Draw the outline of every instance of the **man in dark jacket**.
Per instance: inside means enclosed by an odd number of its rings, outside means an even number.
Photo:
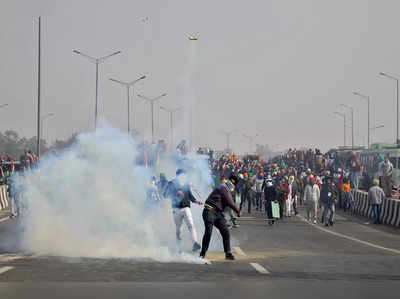
[[[269,225],[275,224],[274,223],[272,212],[272,202],[274,202],[277,198],[276,199],[277,195],[276,189],[272,182],[272,179],[269,175],[266,180],[263,187],[264,191],[265,206],[266,216],[267,216]]]
[[[325,183],[322,185],[320,195],[320,201],[322,202],[324,209],[323,215],[323,219],[322,223],[326,222],[325,223],[325,227],[329,225],[333,226],[334,215],[335,211],[335,204],[337,203],[338,193],[338,192],[335,186],[333,185],[331,177],[326,177],[325,179]],[[328,212],[329,214],[329,220],[328,217]]]
[[[231,252],[229,230],[223,212],[227,206],[237,213],[238,217],[241,217],[241,213],[233,200],[232,194],[237,183],[238,179],[235,175],[231,175],[228,182],[214,189],[205,202],[202,216],[205,226],[205,230],[202,242],[202,248],[199,257],[204,258],[208,249],[212,233],[213,227],[214,226],[218,229],[223,239],[224,250],[226,259],[231,260],[235,259]]]

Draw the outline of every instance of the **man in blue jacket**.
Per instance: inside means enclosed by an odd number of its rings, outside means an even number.
[[[179,168],[176,172],[176,178],[169,182],[164,193],[164,197],[171,199],[174,219],[176,226],[176,236],[178,241],[180,241],[183,228],[183,221],[185,221],[187,227],[191,235],[193,243],[193,251],[198,251],[201,247],[198,242],[197,235],[194,225],[192,214],[190,208],[192,202],[197,204],[202,205],[201,201],[196,200],[191,191],[190,186],[186,180],[185,170]]]

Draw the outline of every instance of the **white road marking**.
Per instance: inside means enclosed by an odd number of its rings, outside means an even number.
[[[41,255],[36,254],[34,255],[30,255],[12,254],[0,254],[0,263],[4,263],[17,260],[24,259],[30,259],[39,257]]]
[[[233,247],[233,250],[238,254],[243,256],[247,256],[241,248],[237,246],[238,247]]]
[[[314,225],[308,222],[304,217],[300,216],[301,219],[307,223],[311,224],[311,225],[320,230],[331,234],[336,236],[340,237],[356,242],[360,243],[364,245],[383,250],[398,254],[400,254],[400,250],[389,248],[382,246],[374,244],[370,242],[365,241],[349,236],[336,232],[326,229],[317,225]]]
[[[263,274],[272,274],[269,271],[259,264],[257,263],[250,263],[251,266],[260,273]]]
[[[8,220],[9,219],[11,218],[8,216],[7,217],[0,219],[0,223]]]
[[[2,274],[8,271],[13,269],[15,267],[8,266],[4,266],[6,267],[0,267],[0,274]]]

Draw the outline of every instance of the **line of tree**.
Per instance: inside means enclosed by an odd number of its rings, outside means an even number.
[[[11,155],[15,160],[19,160],[19,157],[24,154],[27,150],[31,150],[32,152],[36,152],[37,144],[37,138],[36,136],[28,138],[24,137],[20,137],[16,131],[8,130],[4,132],[0,132],[0,154],[3,158],[7,156],[7,154]],[[41,153],[44,154],[49,151],[57,151],[68,147],[73,144],[76,138],[77,134],[74,134],[65,140],[57,140],[51,145],[47,144],[46,140],[41,139],[40,143],[41,149]]]

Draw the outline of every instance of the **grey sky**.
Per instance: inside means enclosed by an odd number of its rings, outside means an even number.
[[[0,48],[1,62],[0,73],[1,103],[9,103],[9,107],[0,109],[2,131],[11,128],[26,136],[35,135],[37,30],[35,17],[43,15],[43,113],[54,112],[56,116],[46,121],[45,136],[51,139],[68,137],[72,132],[90,130],[93,126],[95,67],[71,51],[75,48],[94,56],[104,56],[118,49],[124,52],[101,65],[99,112],[115,126],[126,131],[126,108],[125,89],[108,80],[111,76],[124,81],[133,80],[143,74],[149,77],[136,85],[135,92],[151,97],[167,92],[162,104],[173,108],[183,101],[182,78],[187,61],[188,35],[198,35],[196,70],[193,87],[196,95],[195,145],[205,145],[223,149],[225,141],[219,130],[236,130],[250,134],[261,133],[258,143],[280,144],[280,148],[305,145],[320,146],[325,149],[343,143],[342,121],[332,116],[332,111],[338,111],[340,102],[355,106],[356,143],[362,143],[366,135],[366,104],[359,98],[352,95],[353,89],[370,95],[372,100],[372,124],[384,124],[385,128],[378,130],[372,140],[395,141],[395,83],[378,75],[380,71],[400,75],[400,40],[398,36],[400,2],[385,0],[360,0],[326,1],[322,0],[262,1],[194,1],[190,0],[174,1],[74,1],[32,1],[0,0]],[[149,106],[136,100],[138,129],[150,137]],[[242,151],[248,148],[246,139],[238,135],[231,138],[234,149]],[[167,138],[167,115],[161,111],[158,135]],[[146,22],[140,21],[146,17],[150,19]]]

